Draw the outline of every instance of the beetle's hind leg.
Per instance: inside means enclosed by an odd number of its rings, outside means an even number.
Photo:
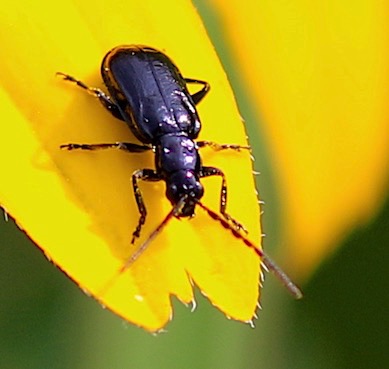
[[[200,80],[188,78],[185,78],[185,82],[188,83],[195,84],[199,84],[203,86],[203,88],[199,91],[191,95],[192,98],[196,106],[203,98],[204,98],[209,91],[210,89],[210,85],[208,82]]]
[[[61,76],[64,80],[75,84],[93,96],[99,99],[101,103],[113,116],[121,120],[124,120],[122,115],[117,105],[112,101],[111,97],[104,93],[101,89],[88,86],[83,82],[70,75],[61,72],[57,72],[56,75]]]
[[[247,146],[232,144],[219,144],[215,142],[211,141],[197,141],[196,143],[199,149],[207,146],[217,151],[229,149],[237,151],[244,150],[251,150],[251,146]]]
[[[219,169],[214,167],[210,167],[202,167],[201,173],[201,177],[218,176],[222,177],[222,183],[220,197],[220,212],[227,221],[232,224],[233,227],[238,231],[242,231],[248,233],[247,229],[239,222],[233,218],[226,212],[227,200],[227,186],[226,179],[224,173]]]

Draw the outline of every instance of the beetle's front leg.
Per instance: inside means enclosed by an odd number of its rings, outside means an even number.
[[[141,228],[145,224],[147,212],[143,199],[142,194],[139,188],[138,183],[139,180],[149,181],[153,181],[153,182],[161,180],[160,175],[156,171],[149,169],[140,169],[142,170],[137,170],[133,173],[132,177],[132,181],[135,198],[138,208],[140,216],[137,227],[133,233],[133,237],[131,243],[134,244],[135,240],[140,237]]]
[[[233,218],[226,212],[227,198],[227,188],[226,179],[224,173],[220,169],[213,167],[202,167],[201,174],[200,172],[201,177],[216,176],[220,176],[222,179],[222,183],[220,197],[220,212],[223,216],[228,222],[232,223],[236,230],[241,231],[248,233],[247,229],[239,222]]]

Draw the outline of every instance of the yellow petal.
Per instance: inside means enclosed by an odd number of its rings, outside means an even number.
[[[302,275],[307,275],[352,227],[367,221],[377,211],[385,193],[388,175],[389,109],[388,99],[389,85],[388,63],[389,57],[389,44],[387,38],[389,30],[389,7],[387,2],[356,1],[352,2],[332,1],[315,2],[304,0],[291,2],[283,1],[240,2],[233,0],[228,2],[214,1],[226,26],[229,39],[243,79],[247,82],[247,88],[257,101],[256,107],[264,119],[261,123],[269,147],[282,205],[281,213],[284,226],[283,243],[287,248],[286,260]]]
[[[59,8],[57,4],[21,2],[0,8],[2,57],[0,71],[0,100],[2,115],[0,158],[3,177],[0,186],[0,202],[45,254],[81,287],[123,318],[149,330],[159,330],[172,315],[170,298],[174,296],[187,304],[193,300],[192,282],[198,285],[211,302],[230,317],[244,321],[250,320],[254,314],[258,297],[259,260],[251,250],[200,209],[195,219],[173,220],[131,268],[123,274],[104,295],[98,294],[135,249],[129,242],[139,217],[131,186],[131,175],[134,170],[154,166],[152,154],[129,154],[115,151],[89,152],[66,152],[59,149],[59,145],[70,142],[89,143],[124,141],[137,142],[126,125],[110,116],[95,99],[80,89],[55,77],[57,71],[68,73],[95,87],[103,87],[99,73],[101,59],[108,50],[120,44],[145,44],[164,51],[176,62],[185,76],[207,80],[213,88],[199,108],[204,126],[200,138],[225,143],[246,144],[245,132],[226,78],[199,19],[190,2],[163,1],[110,1],[109,6],[103,1],[63,2]],[[229,186],[228,212],[249,228],[251,239],[259,244],[260,227],[259,212],[248,152],[215,152],[205,147],[202,152],[204,165],[220,167],[226,174]],[[164,184],[144,183],[142,189],[148,212],[148,218],[142,234],[143,241],[172,208],[164,196]],[[206,193],[203,202],[216,211],[219,206],[220,178],[210,178],[203,181]],[[177,28],[177,21],[185,18],[185,27]]]

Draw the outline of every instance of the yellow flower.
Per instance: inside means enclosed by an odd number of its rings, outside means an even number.
[[[80,286],[106,306],[127,320],[152,331],[160,329],[171,317],[171,297],[175,296],[186,304],[193,300],[193,284],[198,285],[216,307],[232,318],[248,322],[253,317],[258,299],[259,260],[253,252],[199,208],[195,220],[173,220],[144,253],[102,296],[99,292],[135,250],[130,244],[131,236],[139,217],[131,187],[131,174],[135,169],[153,167],[153,154],[128,154],[121,152],[68,152],[59,150],[59,146],[70,142],[89,143],[124,141],[136,142],[127,126],[111,117],[91,96],[55,77],[57,71],[68,73],[95,87],[103,87],[99,73],[99,65],[105,53],[113,47],[122,44],[140,44],[149,45],[167,53],[177,64],[185,76],[207,80],[212,86],[211,92],[199,107],[204,127],[199,138],[225,143],[246,144],[245,132],[224,73],[199,19],[190,2],[160,1],[110,1],[109,6],[103,1],[64,2],[60,5],[47,2],[33,4],[27,1],[4,4],[0,11],[2,57],[0,71],[0,99],[2,118],[0,153],[2,176],[0,188],[0,203],[50,259]],[[228,212],[250,229],[250,238],[259,244],[260,234],[259,212],[252,174],[250,153],[220,152],[202,149],[203,164],[221,168],[227,176],[229,193]],[[149,215],[141,239],[145,239],[172,207],[165,198],[163,183],[141,185]],[[216,211],[219,205],[220,179],[209,178],[203,181],[206,191],[203,202]],[[177,20],[186,24],[177,28]]]
[[[387,190],[388,171],[389,113],[389,45],[387,37],[389,30],[388,21],[389,7],[387,2],[345,1],[270,1],[250,2],[214,0],[213,3],[225,26],[227,39],[247,89],[254,97],[258,114],[263,118],[261,125],[270,153],[281,209],[283,244],[286,248],[285,259],[302,277],[307,276],[353,227],[365,223],[378,211]]]

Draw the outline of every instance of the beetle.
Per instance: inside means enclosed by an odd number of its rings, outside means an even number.
[[[139,45],[115,47],[105,55],[101,67],[101,75],[109,93],[105,94],[101,89],[90,87],[83,82],[67,74],[57,72],[64,80],[74,83],[97,98],[106,109],[115,117],[125,122],[129,127],[134,135],[142,144],[123,142],[92,144],[84,144],[72,143],[61,145],[60,149],[75,150],[95,150],[115,148],[132,153],[138,153],[152,150],[155,154],[155,169],[138,169],[132,175],[132,184],[136,202],[140,216],[136,227],[132,235],[132,245],[140,236],[141,230],[146,221],[147,211],[139,186],[139,181],[164,181],[166,185],[166,195],[172,205],[172,209],[162,222],[123,266],[118,273],[122,273],[126,269],[136,260],[172,217],[193,217],[197,205],[207,211],[210,216],[218,221],[238,238],[242,238],[247,246],[253,248],[267,267],[275,272],[285,285],[290,286],[292,282],[267,256],[244,236],[247,232],[243,225],[230,216],[226,211],[227,199],[226,175],[219,168],[202,165],[199,149],[206,146],[219,150],[250,150],[249,146],[216,143],[211,141],[196,141],[201,129],[201,123],[196,106],[210,90],[210,85],[203,80],[184,78],[178,68],[167,55],[151,47]],[[217,176],[221,178],[219,214],[206,207],[200,201],[205,191],[199,179],[210,176]],[[196,84],[201,86],[200,90],[192,94],[188,92],[187,84]]]

